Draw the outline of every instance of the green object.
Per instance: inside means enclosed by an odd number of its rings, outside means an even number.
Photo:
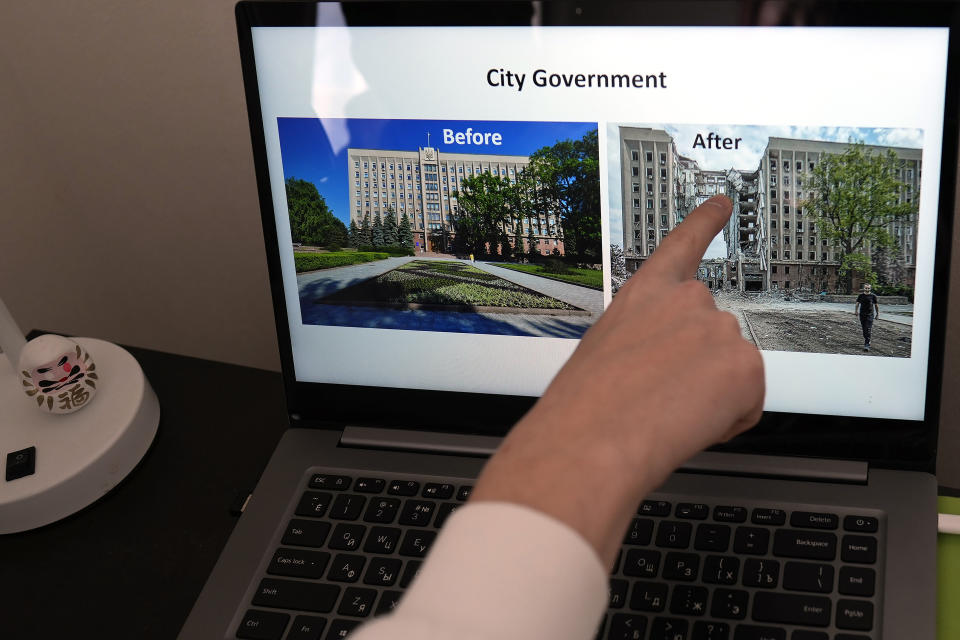
[[[938,639],[943,640],[955,640],[960,637],[960,535],[938,534]],[[938,508],[941,513],[960,515],[960,498],[940,496],[938,500]]]
[[[389,257],[387,253],[375,252],[339,252],[335,253],[294,253],[295,265],[297,273],[314,270],[330,268],[385,259]]]

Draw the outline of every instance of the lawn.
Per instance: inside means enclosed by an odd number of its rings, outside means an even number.
[[[568,267],[566,273],[555,273],[545,270],[542,265],[534,264],[523,264],[497,263],[498,266],[539,276],[547,277],[598,290],[603,290],[603,275],[602,270]]]
[[[471,310],[479,308],[578,310],[577,308],[554,298],[535,292],[459,261],[414,260],[386,273],[318,300],[322,304],[400,305],[445,307],[451,310]]]
[[[389,257],[387,253],[377,252],[365,252],[351,251],[349,252],[332,252],[328,253],[298,252],[294,253],[296,273],[343,266],[385,259]]]

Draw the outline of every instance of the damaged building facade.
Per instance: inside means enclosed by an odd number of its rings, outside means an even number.
[[[697,277],[717,287],[745,292],[781,291],[835,292],[840,278],[840,252],[818,233],[815,217],[800,204],[809,196],[809,176],[823,154],[842,154],[850,145],[843,143],[770,137],[758,166],[754,169],[704,170],[695,161],[678,153],[673,139],[666,131],[650,128],[620,127],[624,252],[629,271],[634,271],[656,248],[660,242],[692,209],[716,193],[728,195],[733,203],[733,213],[723,232],[727,253],[723,266],[703,263]],[[892,268],[897,282],[913,285],[916,260],[916,214],[889,225],[888,231],[898,244]],[[895,151],[901,162],[897,179],[906,185],[900,196],[902,202],[918,203],[922,149],[866,145],[868,152]]]

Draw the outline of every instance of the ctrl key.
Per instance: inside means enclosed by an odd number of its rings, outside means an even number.
[[[290,616],[282,613],[253,610],[248,610],[244,616],[236,633],[236,638],[256,640],[279,640],[288,623]]]

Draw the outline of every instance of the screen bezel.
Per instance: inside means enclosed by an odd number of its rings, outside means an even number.
[[[251,32],[255,26],[325,26],[316,3],[239,2],[235,9],[272,295],[288,410],[293,425],[311,427],[373,426],[502,436],[533,404],[537,398],[500,395],[299,382],[295,379],[292,349],[284,295]],[[915,421],[774,412],[766,412],[757,427],[714,450],[774,455],[793,455],[863,460],[880,467],[934,472],[938,433],[955,186],[958,138],[957,46],[951,37],[948,50],[938,221],[924,421]],[[689,0],[639,2],[400,2],[368,1],[338,3],[347,26],[634,26],[791,26],[760,21],[762,2],[741,2]],[[934,26],[956,28],[960,15],[957,4],[944,2],[841,2],[802,2],[792,8],[789,18],[817,26]]]

